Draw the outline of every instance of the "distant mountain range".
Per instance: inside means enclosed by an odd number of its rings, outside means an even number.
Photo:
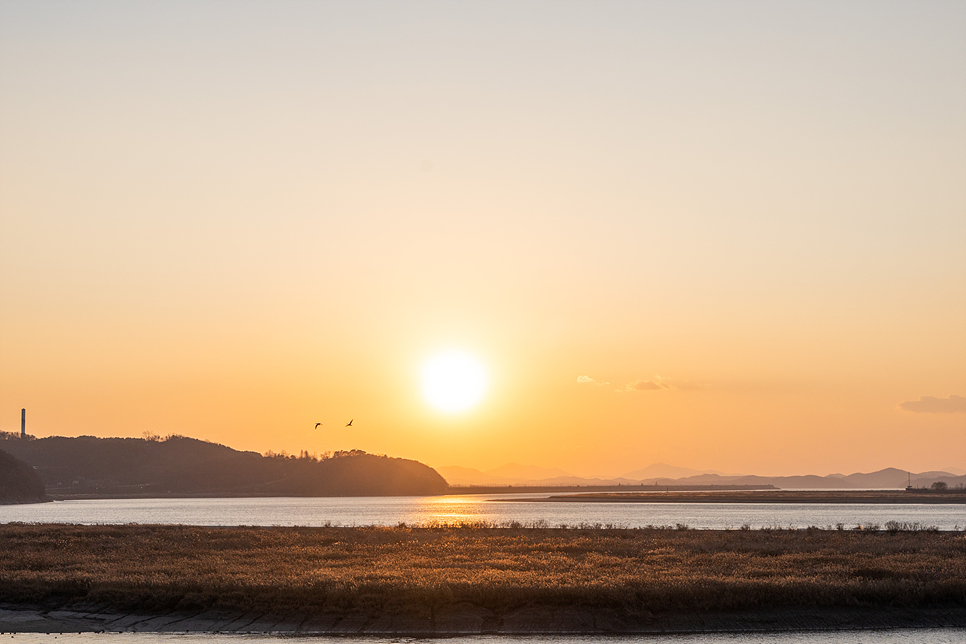
[[[723,472],[708,470],[702,471],[660,463],[649,465],[645,468],[624,474],[621,478],[636,480],[641,480],[657,478],[665,478],[674,479],[707,474],[716,474],[726,476]]]
[[[927,487],[940,480],[951,487],[966,486],[966,470],[955,468],[917,473],[891,468],[869,473],[767,477],[751,475],[725,474],[714,471],[701,471],[660,463],[636,470],[616,478],[592,478],[578,477],[562,470],[521,465],[514,463],[487,471],[455,466],[435,468],[451,486],[585,486],[640,485],[736,485],[773,486],[784,489],[901,489],[910,484],[915,487]]]
[[[484,472],[475,469],[455,466],[440,467],[436,469],[451,485],[470,485],[487,486],[518,485],[537,480],[555,480],[574,477],[566,471],[554,468],[545,468],[512,463]]]

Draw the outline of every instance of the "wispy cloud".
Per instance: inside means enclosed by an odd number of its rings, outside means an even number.
[[[902,402],[897,406],[903,410],[912,412],[929,413],[966,413],[966,397],[955,395],[951,395],[945,398],[940,398],[932,396],[921,396],[919,400]]]
[[[692,389],[697,387],[689,383],[685,382],[678,386],[670,384],[670,378],[655,374],[651,379],[637,379],[620,386],[613,391],[620,392],[650,391],[680,389]],[[604,386],[612,384],[607,381],[598,380],[586,375],[579,375],[575,381],[579,384],[584,384],[598,386]]]
[[[651,380],[641,379],[635,380],[625,385],[622,388],[615,390],[620,392],[631,391],[646,391],[672,389],[674,388],[668,381],[669,379],[656,374]]]

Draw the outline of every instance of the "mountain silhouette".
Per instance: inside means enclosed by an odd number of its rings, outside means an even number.
[[[175,494],[197,495],[373,496],[442,494],[447,490],[446,481],[432,468],[416,461],[371,454],[358,450],[341,451],[320,459],[304,453],[298,457],[235,450],[227,446],[181,436],[171,436],[163,440],[148,440],[135,438],[57,437],[24,440],[8,434],[0,443],[2,447],[35,468],[51,494],[133,495],[145,496]]]
[[[0,504],[33,503],[47,500],[42,479],[32,467],[5,451],[0,450]]]

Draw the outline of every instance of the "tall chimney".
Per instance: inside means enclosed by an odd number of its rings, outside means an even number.
[[[21,438],[25,438],[26,437],[25,428],[25,408],[22,408],[21,415]]]

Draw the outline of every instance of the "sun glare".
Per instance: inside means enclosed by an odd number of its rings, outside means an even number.
[[[464,353],[455,351],[438,354],[428,360],[422,368],[422,390],[426,401],[439,410],[450,414],[467,410],[478,404],[485,394],[487,381],[485,370],[480,362],[473,357]]]

